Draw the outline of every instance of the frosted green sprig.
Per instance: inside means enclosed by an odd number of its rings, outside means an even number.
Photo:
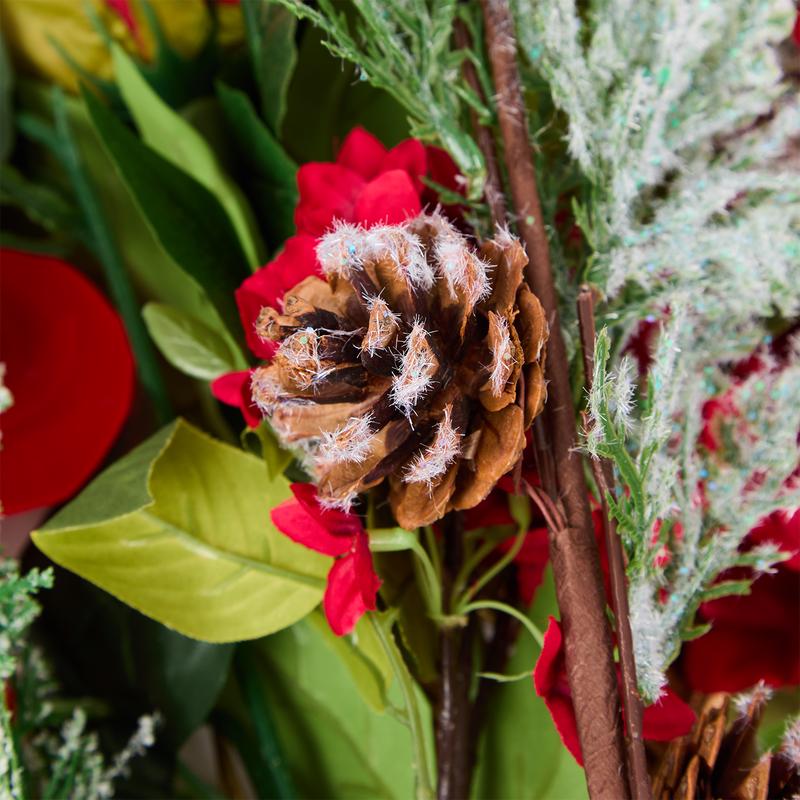
[[[453,27],[458,12],[456,0],[419,0],[415,2],[375,3],[368,0],[355,0],[352,4],[358,15],[357,22],[351,27],[344,12],[337,10],[330,0],[320,0],[314,7],[299,0],[277,0],[297,16],[309,20],[325,34],[324,44],[332,54],[355,64],[362,79],[388,92],[406,109],[411,121],[413,135],[423,140],[441,145],[451,154],[467,181],[467,197],[475,201],[482,196],[485,173],[483,158],[466,125],[464,111],[472,107],[485,122],[493,120],[493,112],[462,78],[461,67],[465,58],[471,59],[481,77],[486,72],[476,53],[454,50],[451,42]]]

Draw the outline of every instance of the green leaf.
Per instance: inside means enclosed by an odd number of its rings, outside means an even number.
[[[705,590],[702,594],[702,601],[704,602],[721,598],[733,595],[747,595],[750,593],[752,580],[728,580],[716,583]]]
[[[261,642],[264,685],[282,746],[300,797],[338,797],[350,800],[405,800],[414,796],[411,741],[407,726],[387,713],[380,714],[364,702],[358,676],[341,656],[340,644],[318,611],[313,616]],[[395,683],[389,694],[395,705],[399,705],[399,688]]]
[[[294,211],[297,202],[296,165],[266,126],[260,120],[248,96],[243,92],[218,82],[217,91],[220,103],[246,174],[251,182],[251,192],[270,245],[275,248],[295,232]]]
[[[13,110],[13,74],[4,39],[0,32],[0,164],[4,164],[12,152],[14,141]]]
[[[267,421],[263,421],[255,430],[247,428],[242,432],[242,443],[244,447],[249,447],[253,452],[261,457],[266,465],[268,475],[272,480],[281,477],[293,459],[291,452],[281,447],[275,434]],[[255,442],[255,449],[251,446]]]
[[[270,129],[276,136],[280,134],[281,125],[286,111],[289,85],[297,60],[297,50],[295,44],[296,19],[290,11],[269,0],[256,0],[241,4],[254,75],[260,92],[262,113]]]
[[[232,352],[225,339],[209,327],[178,310],[166,305],[155,303],[147,303],[142,312],[149,332],[159,349],[170,364],[186,374],[202,380],[212,381],[224,373],[246,368],[246,363],[241,363],[236,352]]]
[[[256,223],[246,200],[239,189],[219,163],[214,151],[200,133],[188,122],[163,102],[121,47],[113,44],[112,53],[117,83],[123,98],[133,116],[145,143],[162,156],[206,187],[219,200],[230,219],[252,269],[261,264]]]
[[[580,800],[587,797],[584,774],[562,743],[543,700],[535,694],[532,678],[512,683],[504,683],[494,687],[479,752],[478,770],[473,785],[473,797],[509,798],[515,800]],[[546,629],[549,616],[558,614],[551,568],[547,568],[529,616],[540,630]],[[531,636],[523,633],[518,639],[515,651],[505,670],[511,674],[529,670],[538,657],[538,648]]]
[[[228,217],[217,199],[202,185],[145,145],[128,129],[92,94],[84,90],[82,95],[94,127],[154,234],[169,256],[202,287],[237,341],[241,338],[240,323],[233,292],[248,273],[247,261]]]
[[[213,439],[181,420],[168,426],[108,470],[32,537],[39,548],[57,563],[86,578],[143,613],[188,636],[216,643],[254,638],[279,630],[302,618],[320,601],[330,560],[290,541],[275,529],[269,518],[269,509],[291,496],[286,481],[268,481],[260,460]]]

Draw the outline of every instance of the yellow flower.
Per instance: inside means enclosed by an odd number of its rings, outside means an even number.
[[[155,53],[155,41],[139,0],[0,0],[0,26],[18,70],[59,84],[71,91],[77,91],[79,76],[59,52],[57,44],[88,72],[102,79],[111,79],[113,71],[109,49],[90,18],[89,8],[93,9],[112,37],[132,53],[147,61],[153,60]],[[148,0],[166,37],[176,52],[189,59],[200,50],[211,29],[211,16],[204,0]],[[221,3],[216,7],[219,24],[219,41],[223,45],[236,43],[243,38],[243,23],[239,4]]]

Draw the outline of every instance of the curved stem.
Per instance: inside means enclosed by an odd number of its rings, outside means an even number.
[[[425,589],[425,593],[429,614],[435,618],[441,615],[442,609],[442,598],[440,578],[427,552],[418,540],[415,541],[411,548],[418,560],[423,572],[424,578],[423,585]]]
[[[482,600],[465,604],[458,609],[460,613],[466,614],[483,609],[488,609],[503,612],[517,619],[528,631],[541,649],[543,646],[543,634],[536,625],[524,614],[510,605],[498,601]]]
[[[525,528],[521,528],[516,537],[514,543],[507,553],[482,575],[465,593],[459,604],[462,606],[467,603],[489,582],[507,566],[509,565],[518,554],[522,547],[527,531]]]
[[[391,625],[384,626],[376,613],[369,613],[368,617],[388,659],[402,691],[408,719],[408,724],[411,735],[416,769],[416,800],[432,800],[435,796],[433,779],[428,759],[421,714],[413,680],[391,636]]]

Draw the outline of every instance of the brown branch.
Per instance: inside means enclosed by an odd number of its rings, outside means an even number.
[[[615,483],[611,465],[606,459],[592,459],[591,464],[602,506],[604,537],[608,556],[613,608],[615,617],[621,666],[623,690],[621,695],[626,727],[626,745],[630,786],[634,800],[651,800],[652,790],[648,774],[643,735],[643,705],[638,691],[632,633],[630,625],[624,558],[621,540],[616,531],[616,523],[610,513],[608,496]],[[593,295],[591,289],[583,285],[578,296],[578,314],[583,355],[586,389],[591,392],[594,366],[595,325]]]
[[[435,716],[435,731],[437,762],[437,800],[461,800],[468,797],[472,774],[472,711],[469,695],[471,675],[471,627],[442,626],[440,634],[440,674]],[[457,574],[463,559],[463,521],[461,511],[452,511],[444,519],[443,597],[449,597],[453,576]],[[452,611],[448,606],[444,612]]]
[[[480,124],[476,110],[471,108],[470,113],[471,122],[477,144],[483,156],[486,168],[486,178],[484,186],[484,196],[489,207],[492,221],[495,225],[505,223],[507,212],[500,173],[497,162],[493,137],[490,129]],[[470,60],[465,58],[462,69],[465,79],[470,87],[482,101],[486,102],[474,65]],[[455,21],[454,32],[454,39],[457,47],[462,50],[471,51],[473,44],[465,23],[461,19]]]
[[[576,428],[567,357],[558,317],[558,301],[551,269],[548,242],[541,209],[516,58],[516,43],[507,0],[481,0],[485,22],[487,50],[493,73],[499,122],[517,225],[530,257],[526,278],[544,306],[551,330],[546,372],[549,397],[543,424],[550,436],[557,485],[544,486],[551,495],[563,501],[568,528],[550,532],[550,547],[558,600],[565,632],[565,656],[589,790],[592,797],[620,800],[630,797],[625,774],[617,683],[598,555],[581,459],[575,451]]]

